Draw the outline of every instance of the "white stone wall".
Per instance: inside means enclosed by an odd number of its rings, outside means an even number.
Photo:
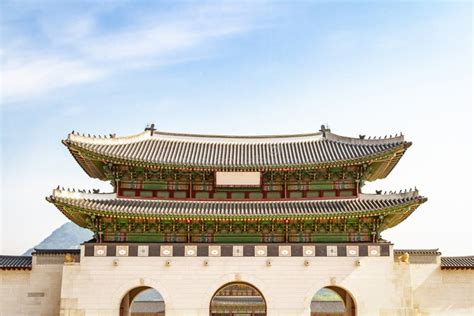
[[[61,264],[35,265],[35,257],[33,257],[33,267],[31,271],[14,270],[12,271],[0,271],[0,316],[26,315],[37,316],[50,316],[59,314],[62,274],[63,268]]]
[[[247,282],[259,289],[266,299],[269,316],[298,315],[309,315],[311,298],[320,288],[330,285],[340,286],[352,294],[356,303],[358,315],[417,315],[417,311],[424,313],[425,305],[430,315],[458,315],[473,311],[471,296],[467,295],[472,289],[472,271],[462,272],[441,271],[438,264],[426,265],[411,265],[393,262],[393,257],[365,257],[361,258],[341,257],[214,257],[207,258],[199,257],[81,257],[81,264],[64,266],[64,277],[62,295],[62,315],[118,315],[121,300],[128,291],[136,287],[145,285],[157,289],[165,300],[167,316],[177,316],[208,315],[210,301],[216,290],[226,283],[237,281]],[[447,303],[454,295],[460,303],[449,307],[441,301],[433,301],[429,290],[425,293],[419,280],[424,277],[418,275],[426,274],[427,278],[450,279],[453,273],[462,274],[464,279],[471,280],[470,284],[462,283],[463,291],[458,291],[453,288],[441,288],[452,292],[443,299]],[[304,260],[309,260],[310,266],[304,266]],[[267,266],[267,260],[271,260],[271,266]],[[113,260],[117,260],[118,264],[114,267]],[[209,264],[205,267],[204,260],[208,260]],[[443,281],[429,280],[435,283]],[[361,265],[355,264],[358,259]],[[436,287],[430,291],[437,291]]]
[[[357,307],[357,315],[472,315],[474,311],[474,270],[454,271],[441,271],[438,264],[410,264],[394,262],[392,257],[178,257],[81,257],[81,263],[58,265],[34,265],[33,271],[1,271],[0,315],[62,315],[66,316],[118,315],[121,300],[128,291],[139,286],[149,286],[158,290],[165,300],[167,316],[207,316],[209,312],[209,303],[216,290],[227,283],[237,281],[247,282],[259,289],[266,299],[269,316],[309,315],[311,298],[322,287],[332,285],[342,287],[351,293]],[[44,297],[28,297],[28,293],[44,293]],[[309,266],[305,266],[304,260],[309,260]],[[271,260],[271,266],[267,266],[267,260]],[[118,260],[118,264],[114,266],[114,260]],[[204,260],[210,263],[205,267]],[[359,259],[360,265],[355,264]]]
[[[26,302],[26,298],[28,290],[30,276],[31,272],[29,271],[17,271],[0,271],[0,311],[1,309],[0,315],[28,315],[27,311],[25,310],[27,306]]]
[[[443,315],[447,316],[456,315],[474,315],[474,274],[473,270],[468,271],[458,270],[440,270],[439,265],[415,265],[411,264],[409,268],[412,281],[413,297],[413,305],[420,315]]]

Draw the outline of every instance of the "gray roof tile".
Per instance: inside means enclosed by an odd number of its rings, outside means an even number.
[[[438,248],[434,249],[396,249],[395,248],[394,253],[398,255],[402,254],[407,253],[411,255],[433,255],[438,256],[442,254],[440,253]]]
[[[404,141],[403,135],[384,139],[362,139],[345,137],[326,132],[324,136],[320,133],[296,135],[268,136],[216,136],[179,134],[156,132],[152,135],[147,131],[137,135],[125,137],[102,138],[81,136],[75,133],[69,134],[68,139],[64,141],[67,146],[73,146],[92,153],[112,158],[161,165],[181,165],[199,168],[216,168],[249,169],[286,167],[307,165],[312,166],[321,164],[355,160],[378,155],[388,152],[401,146],[408,147],[411,143]]]
[[[441,269],[474,269],[474,256],[458,256],[456,257],[441,257]]]
[[[360,194],[358,198],[321,200],[238,201],[220,200],[161,200],[117,198],[115,194],[91,194],[65,191],[56,189],[51,196],[46,199],[51,202],[80,208],[109,215],[126,213],[136,216],[170,216],[175,217],[188,216],[234,217],[260,217],[305,216],[309,217],[340,216],[357,216],[364,212],[377,212],[392,207],[401,206],[417,202],[422,203],[427,199],[419,195],[417,190],[398,194]]]
[[[34,248],[34,250],[33,254],[36,255],[45,255],[64,254],[80,254],[80,249],[42,249]]]
[[[30,270],[32,266],[32,257],[30,256],[16,256],[0,255],[0,270]]]

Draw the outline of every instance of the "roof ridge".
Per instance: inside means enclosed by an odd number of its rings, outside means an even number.
[[[73,199],[92,199],[99,200],[116,199],[116,193],[112,192],[101,193],[97,190],[93,189],[93,191],[89,190],[87,193],[86,190],[78,190],[67,188],[66,190],[64,187],[60,188],[59,186],[53,190],[51,197],[59,197]]]
[[[413,189],[411,188],[407,190],[405,189],[404,191],[400,190],[398,193],[395,191],[389,191],[388,194],[386,190],[383,194],[381,190],[376,192],[375,194],[360,193],[358,197],[363,197],[370,200],[372,199],[376,199],[376,197],[391,198],[395,198],[422,197],[419,195],[419,191],[415,186]]]
[[[398,254],[403,253],[415,254],[422,255],[432,255],[441,256],[442,254],[439,250],[439,248],[432,248],[428,249],[394,249],[393,252]]]
[[[420,251],[424,252],[429,251],[439,251],[439,248],[422,248],[420,249],[416,248],[410,249],[404,248],[406,249],[395,249],[393,250],[398,252],[405,251]]]
[[[68,141],[93,144],[116,144],[127,143],[135,141],[138,142],[150,138],[150,132],[146,131],[136,134],[127,136],[123,136],[117,137],[116,134],[109,134],[109,136],[103,135],[91,135],[81,134],[77,132],[73,131],[69,133],[67,139],[64,141],[68,142]]]
[[[155,131],[153,135],[177,136],[203,138],[219,138],[230,139],[234,138],[239,139],[260,139],[283,138],[295,138],[313,136],[320,136],[323,134],[320,132],[307,133],[287,134],[272,134],[250,135],[223,134],[203,134],[181,133],[171,132]]]
[[[402,133],[378,138],[373,137],[365,138],[365,135],[359,135],[359,138],[338,135],[329,131],[308,133],[272,135],[234,135],[212,134],[196,134],[186,133],[166,132],[147,129],[140,133],[127,136],[116,136],[116,134],[102,135],[81,134],[74,131],[68,134],[66,141],[94,144],[119,144],[143,141],[149,139],[167,139],[188,142],[209,142],[211,143],[218,142],[219,139],[224,142],[248,142],[253,141],[257,143],[262,142],[295,142],[295,140],[305,139],[328,140],[353,144],[363,144],[367,145],[374,144],[384,144],[404,141],[404,137]]]
[[[380,135],[378,138],[369,136],[367,139],[365,135],[359,135],[359,138],[338,135],[329,131],[326,131],[326,139],[335,141],[348,143],[353,144],[363,144],[367,145],[380,144],[384,144],[398,142],[405,142],[403,133],[398,134],[398,133],[393,136],[391,135],[385,135],[383,139]]]
[[[80,252],[80,248],[33,248],[34,250],[32,254],[39,254],[58,253],[75,253]]]

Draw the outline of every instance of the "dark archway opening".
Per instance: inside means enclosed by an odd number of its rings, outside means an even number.
[[[356,306],[354,300],[349,292],[339,287],[335,286],[328,286],[320,289],[313,297],[311,303],[311,316],[356,316]]]
[[[210,316],[267,316],[267,311],[266,303],[265,299],[259,290],[249,284],[241,282],[233,282],[225,285],[216,291],[210,303]]]
[[[138,287],[131,290],[124,296],[121,302],[120,309],[120,316],[165,316],[165,303],[160,293],[156,290],[150,287],[142,286],[143,287]]]

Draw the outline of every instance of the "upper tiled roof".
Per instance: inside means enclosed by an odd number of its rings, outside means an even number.
[[[332,133],[328,130],[318,133],[294,135],[264,136],[222,136],[196,135],[155,132],[148,130],[137,135],[126,137],[101,137],[80,135],[73,132],[63,142],[71,151],[78,161],[91,176],[100,177],[100,170],[94,173],[92,164],[88,166],[87,161],[95,158],[116,163],[137,164],[144,166],[172,168],[181,167],[214,170],[270,170],[294,168],[298,169],[341,165],[367,161],[384,160],[387,164],[382,173],[374,176],[376,178],[384,177],[398,161],[405,150],[411,143],[405,141],[402,135],[377,139],[353,138],[340,136]]]
[[[441,257],[441,269],[474,269],[474,256],[458,256],[456,257]]]
[[[92,215],[120,217],[133,217],[140,218],[144,217],[167,218],[210,218],[221,219],[244,218],[285,218],[289,217],[310,218],[319,218],[350,217],[388,215],[387,217],[396,216],[396,220],[387,222],[387,227],[391,227],[411,214],[414,209],[427,199],[418,195],[418,190],[405,193],[384,195],[376,194],[360,194],[358,198],[319,200],[241,201],[191,200],[154,200],[117,198],[115,194],[92,194],[64,191],[56,189],[47,199],[54,204],[70,218],[77,222],[78,218],[73,218],[79,213]]]
[[[32,264],[32,257],[30,256],[14,256],[0,255],[0,270],[31,270]]]

